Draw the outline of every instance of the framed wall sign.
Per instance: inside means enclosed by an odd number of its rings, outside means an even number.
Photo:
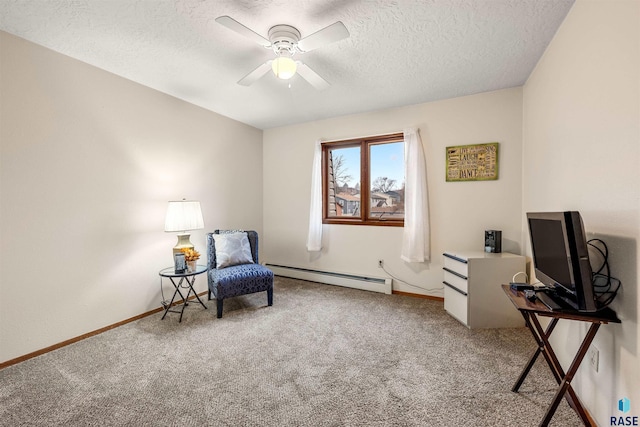
[[[446,147],[446,182],[463,181],[472,181],[497,180],[499,167],[498,158],[498,142],[484,144],[457,146]]]

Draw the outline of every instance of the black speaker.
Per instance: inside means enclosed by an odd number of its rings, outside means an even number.
[[[485,252],[494,253],[500,253],[501,251],[502,236],[500,230],[485,230]]]

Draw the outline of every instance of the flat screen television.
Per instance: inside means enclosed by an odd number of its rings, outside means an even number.
[[[550,296],[555,300],[568,305],[575,310],[592,312],[598,309],[593,286],[593,278],[584,226],[579,212],[573,211],[557,212],[527,213],[527,218],[531,241],[533,259],[536,277],[552,291]]]

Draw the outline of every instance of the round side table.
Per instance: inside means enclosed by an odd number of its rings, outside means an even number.
[[[200,304],[206,309],[208,309],[200,299],[193,287],[197,275],[205,273],[209,269],[205,266],[201,265],[197,265],[195,271],[190,272],[186,271],[182,273],[176,273],[174,267],[168,267],[160,271],[159,274],[161,278],[161,288],[162,286],[162,278],[169,278],[175,289],[174,293],[169,303],[165,305],[164,300],[163,303],[165,310],[161,320],[165,318],[168,312],[180,313],[179,323],[181,322],[183,313],[185,308],[188,304],[188,300],[191,294],[192,293]],[[182,299],[182,306],[181,310],[171,310],[175,299],[178,293]],[[188,290],[188,291],[185,297],[181,291],[182,288]]]

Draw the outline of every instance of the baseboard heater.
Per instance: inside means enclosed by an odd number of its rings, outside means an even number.
[[[275,275],[334,285],[347,287],[388,294],[392,293],[392,278],[369,277],[342,273],[329,272],[297,267],[266,263],[265,265],[273,271]]]

